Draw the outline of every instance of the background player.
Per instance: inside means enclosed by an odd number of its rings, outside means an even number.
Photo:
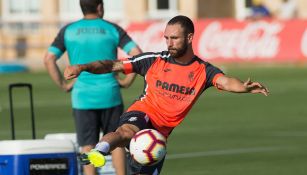
[[[67,83],[63,78],[56,62],[66,50],[69,57],[70,65],[83,64],[99,60],[115,60],[117,57],[117,48],[119,47],[130,55],[135,55],[141,53],[138,47],[121,27],[102,19],[104,13],[102,0],[80,0],[80,5],[85,18],[62,27],[57,36],[49,48],[44,60],[47,69],[52,79],[59,87],[68,92],[72,89],[72,106],[75,119],[78,145],[82,147],[82,152],[87,152],[94,148],[99,139],[100,128],[104,134],[115,130],[118,126],[119,118],[123,111],[122,98],[120,92],[120,86],[127,87],[130,85],[135,77],[135,74],[128,74],[125,79],[116,80],[114,73],[102,75],[97,75],[85,72],[80,75],[76,82]],[[115,167],[117,174],[125,174],[125,153],[124,149],[118,149],[112,152],[113,166]],[[92,175],[96,174],[93,166],[84,166],[84,173],[87,175]]]
[[[243,82],[236,78],[225,75],[221,70],[207,62],[206,62],[194,55],[192,44],[194,33],[194,27],[193,23],[188,17],[182,16],[176,16],[169,21],[165,29],[164,35],[168,49],[169,50],[157,53],[146,53],[130,58],[129,61],[99,61],[87,64],[68,66],[65,70],[64,75],[66,79],[71,79],[79,76],[81,72],[85,71],[98,74],[102,74],[112,72],[123,72],[127,73],[134,72],[145,77],[145,87],[144,92],[136,102],[130,106],[128,110],[121,117],[121,125],[116,131],[103,136],[100,143],[96,145],[95,149],[104,154],[109,152],[118,147],[124,147],[128,145],[132,137],[140,130],[148,128],[153,128],[159,131],[167,137],[168,137],[174,128],[180,124],[200,95],[209,87],[214,86],[221,90],[238,93],[260,93],[267,96],[269,92],[267,88],[257,82],[253,82],[249,79]],[[160,173],[164,161],[162,161],[153,166],[142,166],[132,162],[135,174],[156,174]],[[85,155],[84,163],[89,163]],[[97,154],[97,152],[93,151],[88,154]]]

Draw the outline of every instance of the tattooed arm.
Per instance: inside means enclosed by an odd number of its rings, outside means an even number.
[[[113,72],[122,72],[124,69],[123,62],[118,60],[114,61],[109,60],[106,60],[102,61],[98,61],[86,64],[82,64],[70,66],[67,66],[64,72],[64,76],[66,80],[69,80],[78,77],[82,71],[85,71],[96,74],[101,74]]]

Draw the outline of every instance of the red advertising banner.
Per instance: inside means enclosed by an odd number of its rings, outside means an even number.
[[[291,20],[287,21],[271,20],[249,21],[239,21],[232,19],[211,20],[200,20],[194,21],[195,27],[194,45],[193,45],[196,55],[206,60],[210,60],[227,62],[232,61],[283,62],[290,62],[307,61],[307,20]],[[166,50],[165,39],[164,41],[163,33],[165,28],[166,22],[146,22],[144,23],[132,23],[125,27],[134,40],[139,44],[143,51],[159,51]]]

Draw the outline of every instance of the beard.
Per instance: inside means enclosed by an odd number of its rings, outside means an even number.
[[[183,43],[182,47],[178,48],[175,48],[169,47],[168,50],[170,54],[173,58],[177,58],[181,57],[186,54],[188,48],[188,44],[186,43],[187,42]]]

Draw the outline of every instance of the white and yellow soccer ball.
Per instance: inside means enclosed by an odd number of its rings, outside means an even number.
[[[163,159],[166,154],[166,139],[161,133],[156,130],[152,129],[145,129],[136,133],[134,137],[131,140],[129,150],[130,148],[130,153],[133,159],[140,164],[148,166],[153,165],[157,163]]]

